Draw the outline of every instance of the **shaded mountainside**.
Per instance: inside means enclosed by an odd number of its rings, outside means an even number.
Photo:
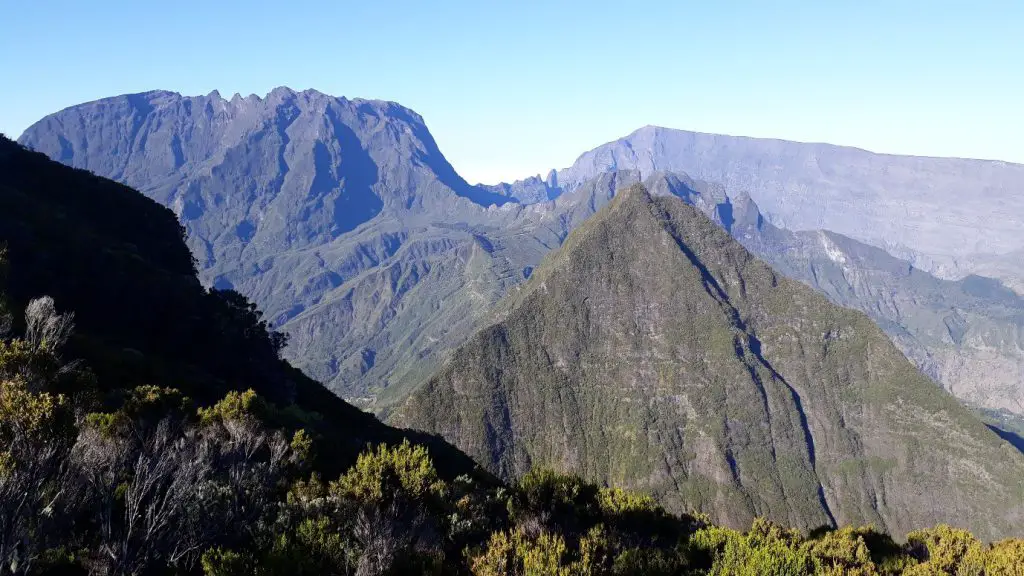
[[[59,310],[75,314],[76,332],[66,356],[80,359],[93,371],[105,397],[114,403],[122,392],[141,385],[176,387],[201,406],[213,403],[230,391],[253,390],[268,401],[321,415],[314,429],[325,442],[323,454],[325,470],[342,470],[368,442],[397,442],[406,437],[429,444],[448,474],[473,470],[472,462],[442,441],[389,428],[372,416],[349,405],[278,357],[279,338],[269,331],[255,308],[234,291],[205,290],[197,279],[192,258],[183,240],[184,231],[172,212],[125,186],[57,163],[0,138],[0,245],[6,246],[6,279],[4,295],[12,310],[23,310],[30,299],[46,295],[53,297]]]
[[[647,126],[625,137],[582,154],[572,167],[557,172],[558,185],[567,190],[599,173],[616,170],[640,170],[644,177],[658,171],[684,172],[699,180],[722,183],[728,190],[748,192],[774,224],[792,230],[828,229],[872,244],[914,263],[917,267],[944,277],[961,277],[970,273],[994,274],[1019,288],[1024,280],[1024,266],[1018,256],[1024,245],[1020,230],[1024,223],[1024,165],[997,161],[884,155],[848,147],[700,133]]]
[[[895,533],[944,520],[968,526],[989,537],[1007,534],[1024,518],[1024,457],[918,372],[865,315],[837,307],[806,286],[775,274],[696,209],[674,198],[651,197],[642,187],[632,187],[577,229],[508,301],[503,320],[477,333],[394,417],[402,424],[440,434],[504,478],[516,477],[537,466],[550,466],[595,480],[651,492],[672,508],[705,510],[720,522],[742,526],[758,514],[804,529],[823,525],[873,522]]]

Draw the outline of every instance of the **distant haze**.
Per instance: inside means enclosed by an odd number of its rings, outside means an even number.
[[[182,1],[171,4],[47,0],[20,4],[0,21],[0,60],[4,89],[0,94],[0,131],[16,137],[35,120],[65,107],[112,95],[167,88],[184,94],[266,94],[276,85],[399,102],[423,114],[442,152],[470,183],[508,181],[569,166],[580,153],[649,124],[705,132],[849,145],[889,153],[985,158],[1024,162],[1023,76],[1014,73],[1024,52],[1024,4],[1007,0],[966,3],[887,2],[754,2],[691,3],[654,1],[625,6],[608,2],[484,3],[456,0],[446,3],[293,1],[285,4]]]

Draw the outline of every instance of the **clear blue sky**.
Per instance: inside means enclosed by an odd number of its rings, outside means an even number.
[[[421,113],[443,151],[458,171],[471,181],[511,180],[569,165],[579,153],[649,124],[711,132],[849,144],[883,152],[979,157],[1024,162],[1024,2],[916,0],[692,2],[516,1],[274,1],[0,0],[0,131],[15,136],[40,117],[67,106],[107,96],[159,88],[190,94],[263,94],[279,84],[347,96],[395,100]]]

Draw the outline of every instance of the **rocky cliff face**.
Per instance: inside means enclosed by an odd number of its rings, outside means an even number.
[[[397,422],[443,435],[496,473],[512,478],[535,466],[550,466],[598,480],[648,491],[675,509],[698,508],[729,524],[742,525],[758,514],[805,529],[821,525],[873,522],[897,533],[922,525],[948,521],[969,526],[990,537],[1004,534],[1024,517],[1024,457],[991,432],[956,401],[919,373],[865,315],[835,306],[808,287],[780,275],[748,253],[719,226],[680,199],[651,197],[644,189],[634,186],[577,229],[505,303],[500,321],[480,331],[394,416]]]
[[[704,214],[721,225],[746,248],[784,275],[809,285],[839,305],[861,311],[872,318],[917,367],[970,405],[1024,414],[1024,298],[994,279],[972,275],[960,280],[944,280],[927,273],[875,247],[827,230],[794,232],[774,226],[764,218],[757,204],[745,193],[728,193],[722,186],[700,182],[675,173],[655,173],[646,178],[646,185],[656,194],[677,196],[699,208]]]
[[[557,172],[557,182],[565,190],[602,172],[618,170],[639,170],[644,178],[658,171],[683,172],[699,180],[720,183],[733,193],[746,192],[758,203],[768,219],[781,228],[793,230],[829,230],[872,244],[941,277],[958,278],[971,273],[994,275],[1016,287],[1024,286],[1024,265],[1018,255],[1024,247],[1024,165],[995,161],[882,155],[848,147],[698,133],[649,126],[583,154],[572,167]]]
[[[205,284],[235,288],[257,301],[279,328],[292,336],[287,355],[296,365],[348,398],[375,397],[395,384],[400,388],[405,372],[419,374],[414,363],[467,332],[475,311],[485,309],[503,292],[503,285],[523,279],[520,253],[540,252],[543,242],[557,243],[557,235],[538,231],[536,241],[509,249],[501,237],[522,211],[502,195],[466,184],[447,163],[418,115],[394,103],[329,97],[314,91],[296,92],[282,87],[263,97],[222,99],[216,92],[199,98],[159,91],[111,98],[70,108],[40,121],[23,134],[21,142],[64,163],[125,182],[173,209],[185,226]]]
[[[936,278],[878,249],[837,234],[823,231],[792,233],[764,223],[759,233],[749,233],[741,227],[733,231],[745,245],[785,274],[816,288],[837,304],[862,311],[874,320],[914,364],[956,396],[972,405],[1024,414],[1024,298],[995,280],[973,275],[956,281]]]

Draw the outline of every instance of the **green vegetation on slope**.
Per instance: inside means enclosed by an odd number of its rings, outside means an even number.
[[[4,518],[0,521],[1,571],[27,572],[47,542],[77,545],[93,552],[87,560],[106,571],[135,573],[153,561],[175,560],[137,547],[140,538],[150,546],[172,542],[184,558],[197,552],[188,535],[217,540],[231,523],[257,520],[237,517],[238,507],[254,512],[249,495],[272,503],[279,484],[311,470],[333,475],[348,468],[367,444],[397,444],[410,439],[430,447],[445,477],[475,472],[473,462],[437,438],[395,430],[344,402],[278,358],[284,338],[269,330],[257,309],[234,291],[205,290],[197,281],[193,264],[174,214],[131,189],[51,161],[0,138],[0,241],[3,276],[0,285],[0,402],[5,451],[0,463]],[[217,418],[213,407],[230,408],[230,417]],[[230,538],[247,538],[244,530]]]
[[[641,186],[620,193],[601,213],[583,223],[507,302],[503,320],[479,332],[393,417],[396,423],[440,434],[501,477],[512,480],[538,465],[578,474],[589,480],[644,490],[674,511],[698,510],[729,526],[745,526],[758,515],[795,528],[873,523],[895,534],[942,522],[960,522],[988,538],[1011,534],[1024,515],[1024,458],[914,368],[866,316],[833,305],[806,286],[777,275],[693,207],[676,198],[651,198]]]
[[[309,470],[313,446],[303,430],[288,438],[265,424],[276,409],[251,392],[231,392],[215,405],[192,411],[178,390],[140,387],[114,412],[86,412],[94,400],[86,373],[62,363],[59,351],[71,325],[44,299],[30,305],[26,337],[0,342],[0,436],[7,447],[0,455],[0,572],[7,574],[204,574],[212,576],[471,574],[483,576],[735,575],[939,574],[1010,575],[1024,560],[1024,540],[1009,540],[985,547],[968,533],[945,526],[910,534],[905,547],[870,528],[821,531],[809,539],[759,518],[747,533],[712,526],[705,515],[670,515],[650,497],[542,470],[531,472],[512,488],[483,483],[465,475],[446,481],[437,472],[426,448],[406,443],[366,450],[348,470],[327,483]],[[51,391],[71,384],[75,391],[67,394]]]

